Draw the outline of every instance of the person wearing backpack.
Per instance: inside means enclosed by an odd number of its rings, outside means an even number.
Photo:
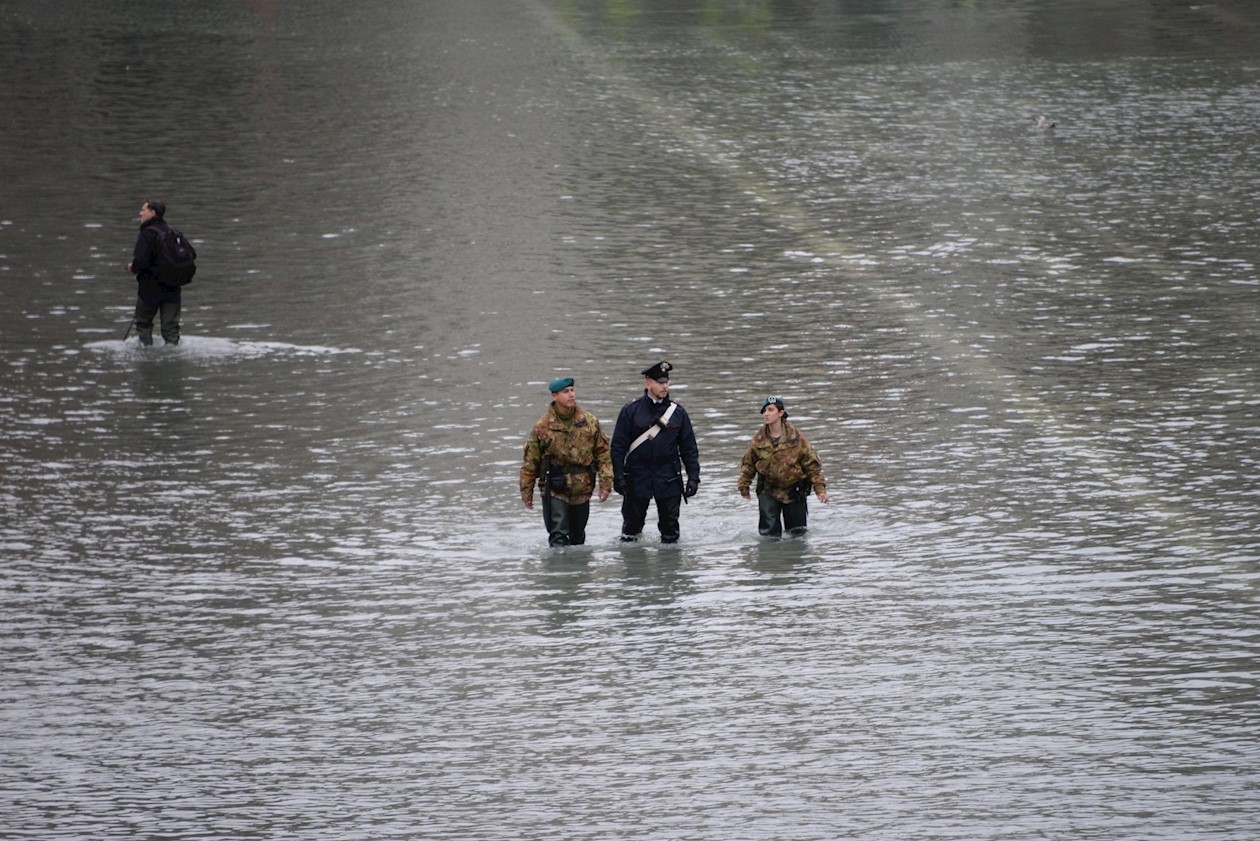
[[[133,320],[141,345],[152,346],[153,317],[160,316],[161,334],[166,344],[178,346],[180,339],[181,287],[190,281],[195,270],[195,252],[182,234],[167,224],[164,219],[166,207],[162,200],[146,199],[139,210],[140,228],[128,270],[137,277],[137,298]]]

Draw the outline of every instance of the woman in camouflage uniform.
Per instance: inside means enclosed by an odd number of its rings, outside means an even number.
[[[573,377],[554,379],[548,386],[553,400],[547,412],[534,426],[526,441],[519,481],[520,493],[525,506],[532,510],[534,506],[534,487],[536,482],[543,495],[542,511],[551,546],[578,545],[585,543],[585,529],[589,516],[589,502],[598,480],[600,502],[604,502],[611,493],[613,475],[608,438],[602,431],[597,418],[577,405]]]
[[[745,499],[749,499],[752,480],[756,474],[759,512],[759,532],[763,535],[780,537],[785,526],[791,534],[804,533],[807,523],[807,497],[811,489],[824,504],[828,502],[825,480],[818,455],[805,437],[790,422],[781,397],[768,397],[761,408],[764,425],[753,437],[741,462],[738,489]]]

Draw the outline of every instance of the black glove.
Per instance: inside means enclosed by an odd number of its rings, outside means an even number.
[[[624,495],[626,491],[626,484],[624,476],[614,476],[613,485],[613,490],[620,495]]]
[[[688,499],[696,494],[698,490],[699,480],[694,478],[688,478],[683,494],[684,499]]]

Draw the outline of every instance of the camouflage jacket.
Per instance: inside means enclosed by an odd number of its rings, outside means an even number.
[[[552,472],[564,475],[555,481],[564,489],[558,490],[553,484],[550,495],[575,505],[587,502],[593,494],[597,474],[600,488],[611,489],[613,476],[608,439],[595,416],[577,406],[571,416],[562,416],[554,402],[534,426],[526,440],[519,480],[521,498],[528,503],[533,502],[535,482],[541,490],[547,487],[547,477],[543,472],[543,460],[549,456]]]
[[[783,433],[778,444],[773,443],[767,426],[763,426],[754,436],[741,461],[738,489],[741,494],[750,490],[754,476],[759,477],[758,493],[768,493],[780,502],[792,502],[792,487],[804,480],[809,481],[815,493],[825,492],[826,485],[819,457],[806,438],[786,419],[783,423]]]

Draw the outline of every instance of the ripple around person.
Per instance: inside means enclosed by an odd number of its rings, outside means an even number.
[[[226,338],[185,336],[178,345],[143,346],[137,339],[92,341],[85,344],[84,348],[101,352],[135,356],[137,358],[213,358],[234,357],[253,358],[274,354],[284,354],[302,356],[325,356],[362,353],[360,349],[298,344],[268,341],[238,341]]]

